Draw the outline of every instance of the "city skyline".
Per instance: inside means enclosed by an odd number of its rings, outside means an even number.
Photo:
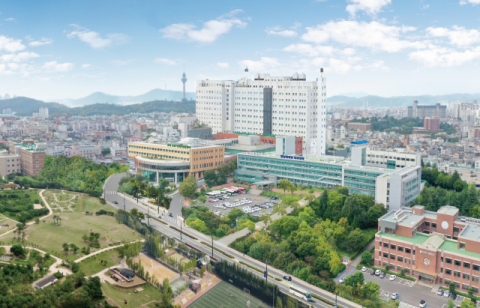
[[[479,77],[475,72],[480,63],[480,33],[478,25],[480,6],[477,0],[455,0],[438,3],[431,1],[413,1],[408,3],[392,0],[359,0],[329,1],[306,1],[299,3],[281,2],[274,6],[264,3],[203,2],[200,10],[194,2],[168,3],[125,1],[84,2],[80,4],[51,1],[16,3],[3,3],[0,7],[0,94],[24,96],[45,100],[83,97],[98,91],[114,95],[139,95],[155,88],[182,91],[181,75],[185,69],[187,76],[186,91],[195,92],[195,80],[208,79],[238,80],[243,77],[243,69],[248,66],[252,76],[257,73],[267,73],[278,76],[289,76],[296,72],[306,74],[309,81],[319,77],[318,68],[324,67],[329,87],[327,96],[351,92],[365,92],[372,95],[389,96],[478,92]]]

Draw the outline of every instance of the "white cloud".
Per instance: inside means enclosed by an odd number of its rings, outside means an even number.
[[[6,18],[5,21],[15,21],[15,18]]]
[[[116,66],[124,66],[132,62],[134,60],[112,60],[111,63]]]
[[[0,51],[4,50],[8,52],[16,52],[25,49],[25,45],[22,44],[21,40],[17,39],[10,38],[2,35],[0,35]]]
[[[295,37],[299,34],[295,31],[293,30],[285,30],[282,28],[278,26],[274,26],[276,27],[268,27],[265,31],[267,34],[272,35],[276,35],[286,37]]]
[[[234,10],[227,14],[216,19],[205,22],[202,29],[196,30],[196,26],[192,24],[186,24],[182,23],[178,24],[173,24],[160,30],[163,34],[163,38],[169,38],[177,40],[181,40],[194,41],[202,43],[211,43],[217,40],[222,34],[226,34],[234,27],[242,28],[246,27],[247,23],[233,16],[241,10]]]
[[[48,62],[44,62],[46,63],[41,67],[47,72],[65,72],[69,71],[73,69],[74,65],[73,63],[59,63],[56,61],[52,61]]]
[[[423,5],[422,8],[424,9],[428,9],[430,7],[429,4],[425,4],[427,5]]]
[[[480,58],[480,46],[469,50],[459,51],[448,48],[432,45],[427,49],[418,51],[410,53],[409,58],[416,61],[421,63],[427,67],[432,67],[441,66],[448,67],[459,66],[477,58]]]
[[[219,62],[218,64],[217,62],[217,66],[219,66],[221,68],[229,68],[229,63],[223,63]]]
[[[17,54],[5,54],[0,56],[0,59],[4,62],[23,62],[30,59],[39,57],[39,55],[33,52],[21,52]]]
[[[262,57],[259,61],[247,60],[240,61],[239,63],[241,67],[248,67],[249,71],[257,72],[258,71],[263,71],[271,69],[277,68],[281,65],[276,58]]]
[[[160,64],[164,64],[172,66],[176,65],[178,63],[174,60],[165,58],[158,58],[154,60],[155,63]]]
[[[53,43],[53,40],[48,38],[43,38],[37,41],[33,41],[29,42],[29,46],[34,47],[36,47],[44,45],[48,45]]]
[[[107,46],[123,44],[128,42],[129,38],[127,35],[120,33],[115,33],[107,34],[103,39],[100,34],[96,32],[80,26],[75,24],[69,25],[73,27],[77,30],[74,30],[69,33],[67,33],[67,37],[71,39],[77,37],[79,40],[88,44],[93,48],[97,49],[107,47]]]
[[[461,5],[465,5],[469,3],[475,5],[473,6],[480,4],[480,0],[460,0],[459,4]]]
[[[82,64],[81,68],[84,69],[88,68],[92,65],[90,64]]]
[[[292,44],[284,48],[284,51],[299,53],[297,54],[313,57],[315,57],[320,55],[325,56],[330,56],[334,54],[349,56],[353,55],[356,51],[352,48],[338,49],[331,46],[327,46],[323,45],[313,46],[309,44]]]
[[[369,15],[374,16],[380,12],[381,12],[383,7],[391,3],[391,0],[350,0],[351,4],[347,5],[346,10],[351,16],[355,16],[358,11],[364,11]]]
[[[416,30],[414,27],[400,26],[392,26],[383,24],[376,21],[366,22],[362,22],[341,20],[337,22],[331,21],[325,24],[306,28],[307,32],[301,36],[304,41],[320,44],[332,41],[350,46],[363,47],[390,52],[397,52],[407,48],[424,48],[426,43],[418,41],[411,41],[401,38],[402,35],[408,32]]]
[[[429,36],[434,37],[445,37],[449,39],[450,43],[459,47],[465,47],[480,42],[480,31],[473,29],[466,29],[463,27],[457,26],[453,26],[451,30],[441,27],[429,27],[426,31]]]

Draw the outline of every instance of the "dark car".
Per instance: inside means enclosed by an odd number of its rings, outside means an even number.
[[[168,213],[169,216],[172,217],[173,217],[173,214],[172,213]]]
[[[292,281],[292,277],[290,276],[283,276],[283,279],[288,281]]]
[[[457,299],[457,294],[455,293],[450,293],[450,297],[449,295],[450,299],[455,300]]]
[[[111,202],[114,204],[118,204],[118,202],[116,201]]]
[[[475,299],[470,299],[470,301],[474,303],[476,305],[477,304],[477,300]]]
[[[384,279],[386,276],[387,275],[383,272],[381,272],[379,276],[379,278]]]
[[[375,274],[375,270],[372,269],[370,272],[370,275],[374,276]]]
[[[279,198],[275,197],[271,197],[271,200],[277,200]]]

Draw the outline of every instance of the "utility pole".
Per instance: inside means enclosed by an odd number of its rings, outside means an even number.
[[[182,223],[181,226],[180,238],[182,241],[182,236],[183,228]]]
[[[299,276],[298,269],[298,257],[297,260],[297,278]]]
[[[265,260],[266,270],[265,268],[265,273],[266,283],[268,283],[268,274],[267,263]]]
[[[124,195],[124,211],[126,211],[125,198],[125,192]]]
[[[275,285],[273,285],[273,293],[272,291],[273,295],[273,304],[272,308],[276,307],[275,306]]]
[[[337,308],[337,291],[335,291],[335,295],[336,295],[335,299],[335,303],[334,308]]]
[[[212,259],[214,255],[213,241],[213,234],[211,235],[212,243]]]

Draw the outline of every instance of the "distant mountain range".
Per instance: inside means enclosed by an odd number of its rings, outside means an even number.
[[[383,97],[371,95],[357,98],[358,97],[343,96],[345,95],[333,96],[327,99],[327,103],[331,103],[333,105],[346,105],[362,107],[368,103],[369,107],[385,108],[390,107],[404,107],[413,105],[413,101],[418,100],[419,105],[430,105],[438,103],[467,102],[475,100],[480,104],[480,94],[449,94],[445,95],[440,95],[434,96],[430,95],[410,96],[387,97]]]
[[[136,96],[122,96],[112,95],[101,92],[96,92],[82,98],[76,99],[53,99],[49,101],[60,103],[72,107],[84,106],[99,103],[117,104],[123,105],[136,104],[145,102],[166,100],[169,101],[180,101],[183,97],[183,91],[174,91],[158,89],[154,89],[146,93]],[[195,100],[195,92],[186,92],[186,100]]]
[[[99,115],[123,115],[133,113],[168,112],[176,112],[195,113],[195,101],[185,101],[187,102],[157,100],[130,105],[108,104],[93,104],[71,108],[62,104],[53,102],[49,103],[25,97],[16,97],[10,99],[0,100],[0,113],[5,109],[9,108],[19,116],[32,116],[33,112],[38,112],[40,107],[48,107],[50,115],[59,115],[59,114],[84,116]]]

